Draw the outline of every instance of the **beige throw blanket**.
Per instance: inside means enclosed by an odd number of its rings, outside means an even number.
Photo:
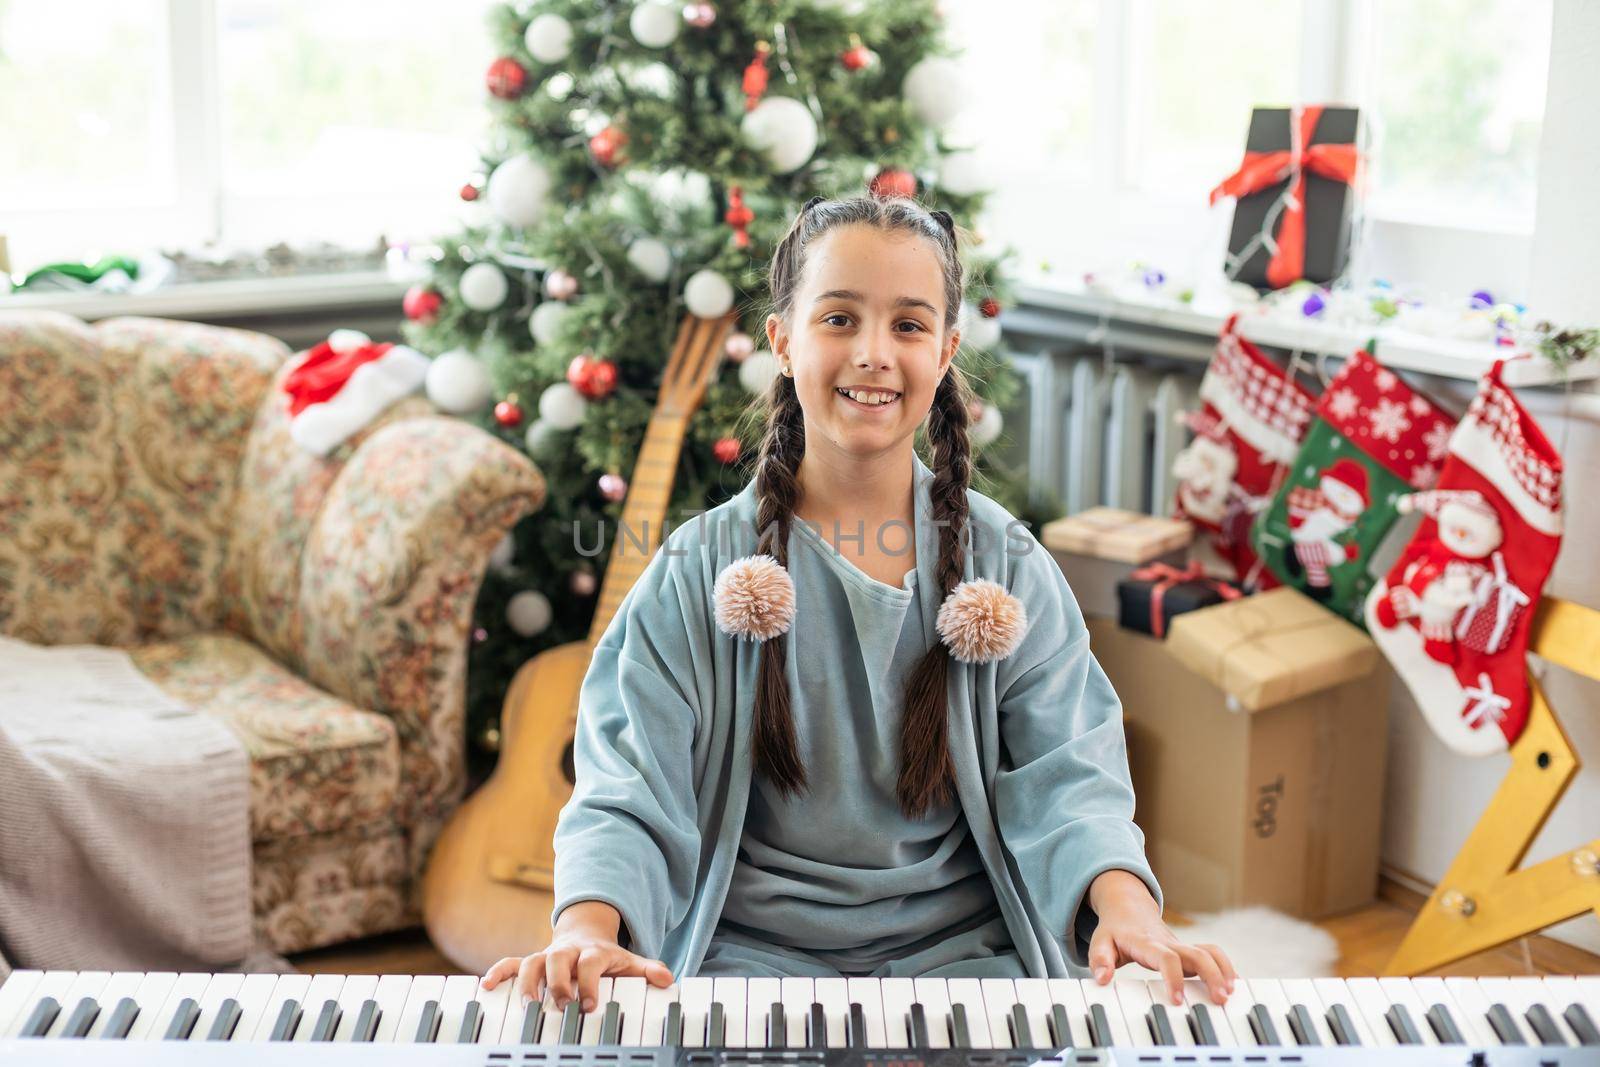
[[[83,970],[215,970],[245,958],[252,948],[248,759],[240,740],[223,723],[177,702],[138,671],[124,651],[100,646],[41,647],[0,636],[0,982],[13,967]]]

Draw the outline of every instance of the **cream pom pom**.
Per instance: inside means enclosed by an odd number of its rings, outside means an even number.
[[[994,581],[982,578],[961,582],[945,599],[937,614],[936,627],[955,659],[967,662],[987,662],[1004,658],[1015,650],[1026,632],[1028,624],[1025,607],[1020,600]]]
[[[785,633],[789,628],[795,614],[796,601],[794,585],[788,571],[767,553],[739,558],[724,568],[714,583],[713,596],[716,621],[720,629],[733,636],[760,641]]]

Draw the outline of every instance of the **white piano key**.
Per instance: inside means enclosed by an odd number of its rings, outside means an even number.
[[[647,981],[643,976],[617,977],[613,985],[613,998],[619,1005],[621,1014],[619,1044],[634,1048],[640,1045],[644,1019]],[[730,1023],[730,1045],[734,1032]],[[742,1038],[742,1014],[739,1034]],[[743,1000],[741,995],[741,1012]]]
[[[294,1043],[309,1043],[317,1028],[317,1024],[328,1001],[338,1002],[346,979],[346,975],[334,974],[318,974],[314,976],[302,1001],[302,1017],[294,1038]]]
[[[1546,990],[1544,1001],[1553,1013],[1565,1020],[1565,1013],[1573,1003],[1583,1007],[1594,1024],[1600,1028],[1600,977],[1560,976],[1544,976],[1543,980]],[[1578,1040],[1575,1030],[1574,1039]]]
[[[1257,1003],[1251,984],[1251,980],[1240,977],[1236,980],[1235,991],[1227,1000],[1222,1010],[1232,1033],[1239,1047],[1259,1047],[1260,1043],[1249,1023],[1250,1009]]]
[[[788,1048],[803,1048],[806,1044],[806,1022],[814,995],[813,980],[808,977],[795,977],[787,976],[780,979],[782,1001],[785,1007],[786,1039]]]
[[[144,972],[114,972],[103,988],[98,999],[101,1011],[85,1037],[89,1040],[100,1040],[111,1019],[117,1004],[127,997],[139,1004],[138,992],[145,979]],[[0,1004],[0,1031],[4,1026],[4,1006]]]
[[[1311,1018],[1318,1043],[1323,1046],[1334,1046],[1336,1042],[1326,1019],[1326,1012],[1313,980],[1306,978],[1285,978],[1280,983],[1285,996],[1291,1007],[1303,1004]]]
[[[339,993],[340,1018],[332,1040],[341,1044],[350,1042],[362,1008],[367,1000],[374,999],[379,979],[378,975],[347,975]],[[451,1030],[447,1040],[454,1041],[455,1031]],[[445,1032],[441,1027],[442,1038]]]
[[[647,986],[645,993],[643,1021],[640,1043],[644,1046],[663,1046],[665,1037],[665,1022],[670,1004],[677,1002],[680,983],[675,982],[667,987]]]
[[[313,976],[308,974],[287,974],[280,976],[273,988],[265,1009],[249,1040],[261,1042],[268,1041],[286,1002],[294,1001],[303,1005],[305,996],[309,989]],[[141,990],[141,1006],[145,1003],[143,990]],[[136,1021],[134,1031],[138,1031],[140,1023]],[[144,1014],[141,1010],[141,1022]]]
[[[996,1047],[989,1028],[980,978],[952,978],[945,981],[952,1006],[959,1003],[965,1005],[966,1016],[972,1048],[988,1049]]]
[[[1011,1031],[1010,1022],[1011,1009],[1017,1003],[1015,986],[1010,978],[980,978],[979,983],[984,1012],[993,1048],[1017,1048]]]
[[[1488,1014],[1491,1004],[1475,978],[1456,976],[1446,976],[1444,980],[1446,987],[1451,993],[1462,1010],[1472,1021],[1481,1024],[1479,1028],[1488,1047],[1500,1047],[1503,1043],[1489,1021]],[[1533,1036],[1528,1033],[1523,1039],[1528,1040]]]
[[[814,1000],[823,1006],[826,1020],[826,1046],[832,1048],[847,1048],[847,1021],[849,1010],[848,983],[845,977],[823,977],[814,979]]]
[[[1527,1018],[1528,1010],[1542,1002],[1545,990],[1542,980],[1537,976],[1511,976],[1498,978],[1480,978],[1480,987],[1484,988],[1486,996],[1497,991],[1515,1019],[1527,1034],[1531,1045],[1543,1045],[1542,1041]],[[1561,1010],[1545,1004],[1546,1009],[1550,1012],[1557,1032],[1566,1046],[1574,1046],[1578,1044],[1576,1036],[1561,1016]]]
[[[93,998],[100,1006],[102,1015],[108,1010],[99,997],[111,976],[111,972],[101,971],[78,971],[64,997],[58,997],[61,1009],[54,1022],[44,1036],[48,1038],[57,1038],[61,1036],[67,1023],[82,999],[86,997]]]
[[[882,1001],[882,1005],[885,1047],[903,1049],[910,1047],[909,1015],[912,1004],[916,1003],[917,997],[914,979],[906,977],[883,979],[877,983]]]
[[[905,979],[876,979],[852,977],[847,980],[847,1003],[860,1003],[865,1024],[865,1043],[867,1048],[881,1048],[888,1047],[884,1013],[884,995],[881,986],[885,983],[893,981],[905,982],[909,993],[910,983]]]
[[[1097,1003],[1103,1007],[1113,1034],[1113,1046],[1122,1047],[1138,1047],[1124,1019],[1114,984],[1117,979],[1113,978],[1113,982],[1103,986],[1091,979],[1084,980],[1079,984],[1086,1003],[1086,1012],[1091,1012]]]
[[[153,1005],[141,1006],[140,1022],[148,1021],[149,1025],[140,1035],[138,1022],[128,1039],[164,1040],[168,1029],[179,1007],[185,999],[192,999],[198,1002],[211,982],[212,974],[203,972],[185,972],[179,974],[169,990],[163,1003],[145,1019],[147,1009]]]
[[[1077,979],[1047,979],[1047,983],[1052,1005],[1060,1003],[1067,1011],[1070,1030],[1070,1040],[1073,1048],[1084,1049],[1092,1047],[1091,1035],[1088,1026],[1089,1007],[1083,991],[1089,982]]]
[[[31,995],[46,972],[38,970],[14,970],[0,987],[0,1037],[12,1036],[11,1023],[17,1015],[31,1009],[31,1005],[37,1001]]]
[[[1498,1043],[1486,1019],[1480,1013],[1466,1011],[1456,1000],[1449,986],[1442,977],[1412,977],[1411,983],[1419,998],[1427,1008],[1431,1008],[1436,1004],[1444,1004],[1467,1044],[1485,1046]]]
[[[1153,1003],[1148,980],[1121,976],[1113,978],[1111,987],[1123,1016],[1124,1025],[1130,1035],[1132,1047],[1147,1048],[1157,1044],[1148,1022],[1147,1016]],[[1155,995],[1162,998],[1161,1002],[1168,1003],[1170,998],[1164,998],[1163,982],[1159,979],[1154,981],[1157,987]]]
[[[605,1008],[612,998],[614,979],[610,977],[601,977],[598,981],[593,1010],[582,1014],[578,1043],[582,1045],[593,1046],[598,1044]]]
[[[772,1004],[782,1002],[781,978],[773,977],[751,977],[746,980],[747,1009],[746,1022],[746,1048],[769,1048],[767,1026]]]
[[[1397,1046],[1399,1042],[1389,1024],[1385,1014],[1389,1005],[1388,998],[1379,985],[1377,977],[1353,977],[1346,980],[1345,984],[1367,1026],[1372,1038],[1372,1043],[1379,1046]]]
[[[503,988],[508,988],[506,1009],[497,1035],[484,1037],[486,1042],[513,1045],[520,1044],[526,1014],[542,1012],[542,1001],[531,999],[524,1005],[523,995],[516,987],[515,979],[500,983],[491,994]],[[478,994],[480,998],[485,994],[480,983]],[[397,1040],[410,1040],[410,1036],[401,1036]]]
[[[1182,1010],[1185,1029],[1190,1029],[1189,1018],[1195,1006],[1202,1005],[1206,1008],[1206,1015],[1216,1040],[1216,1047],[1238,1047],[1241,1043],[1233,1031],[1233,1025],[1223,1005],[1212,1000],[1209,989],[1201,978],[1185,978],[1185,1004]],[[1194,1043],[1199,1045],[1199,1038],[1190,1030]],[[1230,1001],[1239,994],[1237,992],[1226,997],[1226,1001]]]
[[[1033,1047],[1048,1048],[1053,1046],[1049,1022],[1053,1003],[1047,979],[1022,978],[1013,981],[1018,1003],[1022,1005],[1027,1016]]]
[[[1297,1043],[1289,1023],[1291,1005],[1278,980],[1257,978],[1250,981],[1251,990],[1254,1000],[1266,1007],[1281,1047],[1295,1047]]]
[[[680,982],[679,1001],[682,1006],[683,1042],[685,1047],[705,1047],[707,1019],[714,988],[714,978],[697,976],[684,978]]]
[[[1426,1046],[1440,1044],[1437,1036],[1427,1021],[1426,1014],[1428,1006],[1417,993],[1408,977],[1384,976],[1377,979],[1378,985],[1390,1005],[1404,1005],[1414,1026]]]
[[[189,1036],[189,1041],[205,1041],[218,1015],[221,1005],[227,999],[236,999],[246,976],[242,973],[218,973],[213,975],[203,994],[198,999],[200,1014]]]
[[[922,1005],[926,1014],[928,1030],[928,1043],[931,1048],[950,1048],[952,1036],[946,1020],[950,1011],[950,1001],[946,980],[938,978],[918,977],[913,980],[917,1003]]]
[[[1509,983],[1509,979],[1496,977],[1482,977],[1468,980],[1475,982],[1485,1003],[1484,1011],[1487,1013],[1495,1004],[1504,1004],[1514,1026],[1526,1044],[1530,1046],[1539,1046],[1541,1043],[1539,1038],[1523,1015],[1523,1010],[1518,1005],[1516,991]]]
[[[77,976],[76,971],[45,971],[40,976],[5,1030],[0,1037],[16,1037],[27,1023],[37,1004],[47,997],[51,997],[61,1005],[62,1014],[71,1011],[65,1000]]]
[[[1333,977],[1318,977],[1311,980],[1322,1002],[1325,1016],[1330,1014],[1335,1004],[1341,1005],[1350,1019],[1362,1047],[1373,1047],[1379,1043],[1344,979]],[[1330,1035],[1333,1028],[1330,1023]]]
[[[723,1005],[724,1023],[724,1043],[726,1047],[746,1047],[749,1039],[748,1014],[749,1009],[747,978],[732,976],[720,976],[713,979],[713,1001]]]
[[[408,1041],[415,1035],[401,1035],[400,1024],[408,999],[413,978],[409,975],[389,974],[380,977],[373,998],[379,1003],[380,1015],[372,1043],[392,1043],[403,1040]],[[478,990],[480,998],[499,999],[502,1012],[491,1028],[486,1019],[485,1032],[497,1040],[503,1015],[504,1004],[508,1002],[514,982],[503,982],[493,991]]]
[[[562,1025],[565,1009],[556,1007],[555,996],[546,983],[544,996],[538,1003],[543,1017],[539,1024],[540,1030],[537,1045],[542,1046],[560,1045]]]
[[[1153,1011],[1154,1005],[1163,1004],[1172,1032],[1175,1046],[1192,1046],[1196,1043],[1189,1027],[1187,1014],[1191,1004],[1195,1003],[1195,988],[1189,984],[1199,980],[1186,978],[1184,989],[1184,1001],[1181,1005],[1172,1003],[1164,979],[1144,979],[1147,1004],[1145,1011]],[[1147,1022],[1145,1028],[1154,1043],[1156,1037],[1152,1023]],[[1200,1003],[1210,1003],[1201,982]],[[1132,1029],[1132,1018],[1128,1021]]]

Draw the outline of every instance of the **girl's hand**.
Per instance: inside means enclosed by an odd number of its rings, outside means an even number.
[[[1125,871],[1105,871],[1091,888],[1092,895],[1102,878],[1109,880],[1096,898],[1097,926],[1091,938],[1087,959],[1097,984],[1108,984],[1117,968],[1130,961],[1160,973],[1175,1006],[1183,1004],[1183,977],[1196,975],[1204,980],[1212,1001],[1221,1006],[1232,991],[1237,974],[1222,948],[1213,944],[1190,945],[1182,943],[1162,919],[1158,907],[1141,880]]]
[[[583,1012],[595,1011],[599,979],[604,976],[645,977],[653,986],[668,987],[674,979],[664,962],[643,957],[619,946],[620,915],[609,905],[595,901],[584,901],[564,908],[557,922],[551,943],[545,950],[523,957],[505,957],[490,967],[480,982],[487,991],[513,976],[517,978],[516,992],[529,999],[542,1000],[547,986],[557,1009],[564,1009],[576,996]]]

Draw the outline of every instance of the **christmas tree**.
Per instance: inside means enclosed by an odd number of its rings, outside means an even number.
[[[941,40],[943,18],[934,0],[720,0],[672,4],[653,0],[538,0],[494,7],[489,19],[498,54],[485,75],[493,126],[482,169],[459,193],[485,209],[483,218],[443,243],[431,277],[405,296],[406,340],[433,356],[428,394],[443,409],[474,420],[532,455],[548,481],[547,503],[502,545],[480,594],[469,675],[468,732],[477,772],[496,749],[501,701],[515,671],[540,650],[586,637],[611,545],[622,502],[678,324],[687,311],[710,318],[740,309],[723,361],[685,435],[667,518],[668,529],[737,493],[750,479],[761,428],[749,415],[777,369],[764,341],[765,273],[776,245],[810,196],[907,195],[954,215],[968,278],[958,359],[982,400],[973,413],[974,485],[1035,526],[1055,512],[1029,501],[1020,475],[1000,461],[1001,415],[1021,385],[1000,347],[999,310],[1011,302],[1002,269],[1013,253],[992,251],[972,224],[986,195],[974,155],[941,135],[963,104],[961,64]],[[575,528],[589,546],[604,542],[600,556],[575,549]]]

